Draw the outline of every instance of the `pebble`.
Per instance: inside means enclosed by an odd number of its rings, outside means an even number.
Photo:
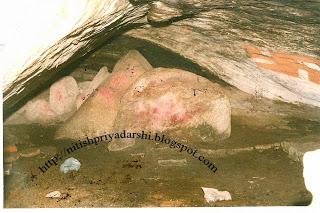
[[[187,161],[186,159],[176,160],[171,159],[169,160],[158,160],[158,164],[161,166],[185,166],[187,165]]]
[[[27,149],[20,151],[20,156],[23,157],[28,157],[26,158],[30,157],[33,157],[39,155],[41,153],[39,148],[31,148]]]
[[[214,188],[211,188],[201,187],[204,193],[204,197],[207,203],[226,200],[232,200],[230,193],[227,191],[220,191]]]
[[[54,191],[49,193],[44,197],[51,198],[57,198],[61,197],[61,193],[58,191]]]
[[[67,159],[66,159],[62,165],[61,163],[60,170],[60,171],[64,173],[65,174],[69,172],[70,171],[78,171],[80,169],[81,163],[76,159],[72,157]]]

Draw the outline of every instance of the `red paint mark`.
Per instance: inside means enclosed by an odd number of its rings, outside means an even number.
[[[50,106],[48,102],[41,102],[40,109],[42,109],[43,112],[47,115],[51,116],[55,115],[55,113]]]
[[[98,94],[102,96],[107,106],[108,104],[109,106],[115,104],[117,99],[116,96],[117,93],[113,88],[106,86],[104,87],[103,87],[99,89],[98,90]]]
[[[180,27],[179,30],[181,33],[189,33],[192,31],[188,29],[189,28],[184,27]]]
[[[63,99],[63,95],[61,91],[59,90],[58,89],[55,95],[56,99],[59,101],[61,101]]]
[[[112,88],[108,87],[103,87],[98,90],[99,94],[106,98],[107,99],[112,99],[114,96],[115,92]]]
[[[202,107],[196,106],[190,111],[186,111],[184,104],[177,101],[174,96],[169,95],[165,95],[156,100],[153,101],[139,102],[136,109],[137,119],[148,121],[150,125],[157,129],[161,129],[169,125],[176,125],[181,123],[190,121],[195,115],[204,111]]]
[[[115,74],[111,77],[111,78],[109,86],[115,89],[119,90],[126,89],[129,85],[130,81],[129,77],[129,73],[117,73]]]
[[[270,52],[270,56],[263,55],[263,52],[257,48],[253,46],[245,46],[244,48],[249,54],[251,58],[254,58],[268,60],[273,62],[272,64],[256,62],[256,66],[263,68],[282,73],[295,77],[299,77],[299,69],[302,69],[308,72],[309,81],[314,82],[312,83],[320,84],[320,72],[305,65],[304,63],[312,63],[316,65],[320,66],[320,61],[313,57],[293,54],[276,52]]]
[[[196,115],[200,113],[204,112],[203,108],[199,107],[196,107],[195,109],[185,113],[181,115],[182,114],[178,115],[173,115],[170,120],[172,121],[170,122],[174,125],[184,122],[186,122],[190,120]]]

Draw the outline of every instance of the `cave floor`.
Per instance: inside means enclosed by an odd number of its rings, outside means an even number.
[[[60,161],[58,166],[53,166],[43,173],[37,168],[53,156],[52,152],[42,153],[36,157],[19,159],[14,163],[11,175],[5,177],[5,197],[4,204],[6,208],[18,207],[144,207],[229,206],[284,206],[307,205],[311,202],[312,195],[305,189],[301,164],[290,159],[287,154],[278,147],[262,150],[254,149],[250,151],[222,156],[202,154],[214,162],[218,170],[214,173],[199,161],[188,154],[171,149],[166,145],[148,141],[138,141],[136,146],[119,152],[109,152],[106,148],[105,144],[93,145],[78,150],[64,158],[73,157],[79,160],[82,164],[79,171],[64,174],[59,171]],[[262,132],[252,128],[240,125],[234,120],[232,135],[225,143],[232,144],[237,143],[238,147],[246,147],[250,144],[265,144],[299,136],[285,131],[279,139],[279,133],[274,130]],[[52,136],[55,128],[43,128],[37,125],[22,125],[11,127],[11,132],[23,140],[25,138],[26,142],[18,145],[18,149],[24,146],[30,146],[27,141],[33,141],[32,146],[45,150],[45,147],[53,147],[59,151],[73,141],[53,141]],[[215,188],[221,191],[229,191],[232,197],[232,201],[221,201],[213,203],[206,203],[201,187]],[[187,163],[182,165],[160,166],[157,161],[169,159],[179,160],[186,159]],[[64,199],[45,198],[46,194],[53,191],[61,191]],[[207,149],[216,150],[216,145],[206,144]],[[196,148],[201,148],[201,143],[191,145]],[[257,137],[265,140],[257,141]],[[233,148],[226,146],[229,151]]]

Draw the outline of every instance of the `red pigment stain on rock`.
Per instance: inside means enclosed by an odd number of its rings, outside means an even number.
[[[109,86],[115,89],[119,89],[120,90],[124,88],[122,87],[126,87],[130,85],[128,85],[129,79],[129,77],[133,77],[128,75],[130,74],[128,73],[115,73],[111,78]]]
[[[193,113],[188,113],[182,103],[176,100],[175,95],[167,94],[155,100],[151,101],[147,101],[139,102],[136,107],[136,112],[139,119],[148,120],[152,126],[156,129],[161,129],[167,125],[175,125],[179,123],[188,121],[194,116]]]
[[[305,79],[317,84],[320,84],[320,61],[315,58],[315,57],[299,55],[286,53],[274,52],[268,52],[271,54],[267,55],[263,54],[263,51],[262,51],[256,47],[252,46],[245,46],[244,48],[249,54],[252,60],[254,60],[258,67],[263,68],[282,73],[295,77],[299,78],[301,69],[305,74],[304,79]]]
[[[55,98],[60,101],[63,99],[63,95],[62,95],[61,91],[58,90],[56,94],[55,93]]]
[[[108,87],[101,87],[98,91],[100,95],[104,97],[106,101],[111,101],[113,100],[115,95],[115,91],[112,88]]]
[[[190,120],[196,115],[200,113],[203,113],[204,111],[205,110],[201,107],[196,107],[195,109],[185,113],[181,115],[173,115],[170,120],[173,125],[180,124],[178,123],[186,122]]]
[[[53,116],[55,115],[55,113],[52,109],[48,102],[44,101],[46,102],[41,102],[40,109],[44,111],[42,112],[45,112],[46,115]]]

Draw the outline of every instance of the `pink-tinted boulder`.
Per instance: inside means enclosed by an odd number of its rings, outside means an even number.
[[[59,115],[61,115],[72,111],[75,110],[76,106],[76,99],[79,93],[79,91],[77,83],[74,78],[70,76],[66,76],[58,81],[51,85],[50,90],[49,102],[51,107],[53,111]]]
[[[56,138],[63,138],[82,139],[86,137],[94,137],[111,131],[121,102],[121,98],[129,87],[133,83],[144,73],[152,69],[152,67],[142,55],[137,51],[133,50],[117,62],[112,73],[97,89],[92,95],[79,109],[70,119],[57,130],[56,134]]]
[[[145,73],[134,83],[123,97],[121,101],[121,107],[116,118],[114,128],[115,132],[125,130],[128,132],[141,132],[142,130],[153,132],[162,132],[174,129],[181,129],[196,128],[202,125],[206,125],[214,134],[215,139],[224,139],[230,136],[231,128],[231,106],[228,98],[222,91],[219,86],[202,77],[186,71],[177,69],[158,68],[151,72]],[[126,139],[121,141],[114,140],[110,143],[108,148],[113,151],[120,150],[133,145],[134,141]]]
[[[45,124],[54,121],[57,115],[53,110],[50,105],[46,100],[38,99],[37,99],[33,101],[29,101],[25,106],[25,116],[29,122],[34,123],[38,123]]]
[[[80,107],[88,98],[93,92],[95,90],[110,76],[110,72],[109,74],[107,67],[103,66],[105,67],[102,67],[92,81],[87,81],[81,82],[77,85],[79,85],[79,93],[77,97],[76,104],[78,110]]]

